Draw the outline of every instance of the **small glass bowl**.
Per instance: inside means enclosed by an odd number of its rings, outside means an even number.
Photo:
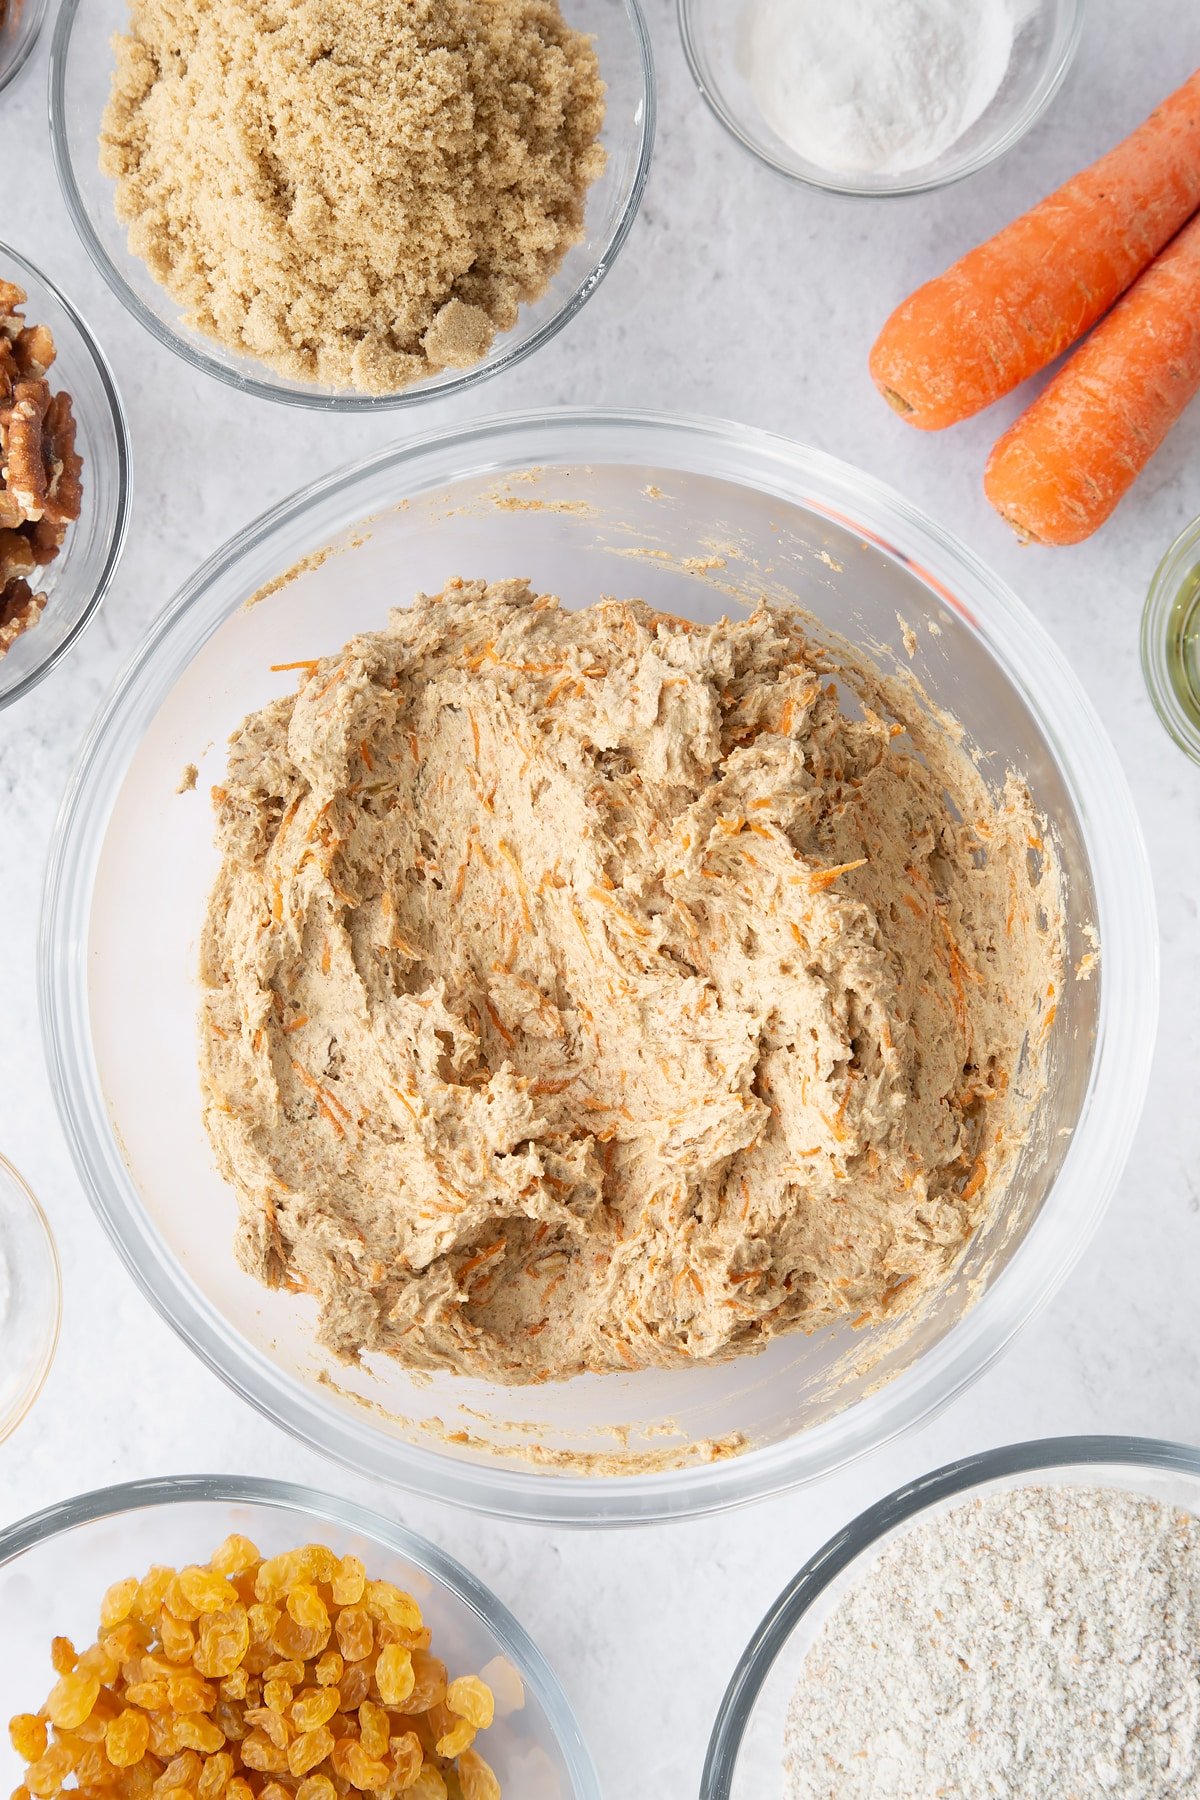
[[[56,1250],[47,1220],[32,1191],[9,1162],[0,1155],[0,1443],[10,1435],[29,1411],[46,1381],[57,1347],[61,1317],[61,1278]]]
[[[1000,88],[980,117],[935,160],[907,171],[851,174],[827,169],[800,156],[770,125],[760,109],[745,63],[746,20],[757,0],[676,0],[685,55],[698,88],[717,118],[746,149],[789,179],[832,192],[869,198],[931,191],[979,171],[1010,149],[1041,115],[1060,86],[1074,57],[1082,28],[1084,0],[1009,0],[1015,16],[1013,52]]]
[[[9,0],[0,29],[0,92],[14,81],[32,53],[45,19],[49,0]]]
[[[67,1635],[80,1644],[93,1641],[100,1598],[111,1583],[159,1562],[176,1566],[206,1560],[230,1532],[247,1534],[268,1556],[319,1539],[340,1555],[356,1554],[373,1577],[391,1579],[416,1598],[432,1632],[432,1650],[455,1673],[480,1673],[496,1694],[496,1719],[478,1745],[511,1800],[601,1800],[596,1771],[568,1702],[546,1661],[519,1623],[481,1582],[441,1550],[392,1521],[340,1498],[287,1483],[219,1475],[197,1475],[128,1483],[65,1500],[0,1532],[0,1685],[9,1711],[37,1707],[53,1680],[49,1659],[51,1634]],[[23,1769],[5,1734],[0,1732],[0,1780],[8,1791],[20,1781]]]
[[[1196,518],[1180,533],[1161,561],[1151,581],[1142,618],[1140,653],[1144,678],[1157,714],[1174,742],[1194,761],[1200,763],[1200,518]]]
[[[831,1614],[879,1556],[915,1524],[983,1494],[1033,1484],[1118,1488],[1200,1516],[1200,1450],[1166,1441],[1115,1436],[1056,1437],[998,1448],[957,1461],[898,1489],[859,1515],[812,1556],[776,1601],[754,1633],[725,1692],[711,1736],[701,1782],[700,1800],[753,1800],[782,1792],[785,1721],[804,1661]]]
[[[50,373],[51,386],[71,394],[83,469],[83,504],[80,518],[68,530],[61,552],[40,578],[48,597],[42,616],[0,659],[0,709],[17,699],[50,671],[76,641],[99,606],[111,582],[125,542],[130,508],[130,454],[128,432],[119,392],[107,360],[75,307],[34,265],[7,244],[0,242],[0,277],[13,279],[29,296],[23,312],[28,323],[49,326],[58,352]]]
[[[609,161],[587,196],[584,239],[568,252],[539,300],[523,305],[515,328],[497,337],[484,360],[467,370],[447,370],[392,394],[372,395],[291,380],[257,359],[241,355],[184,323],[182,308],[128,247],[126,226],[116,217],[113,183],[98,168],[98,146],[102,116],[108,100],[113,66],[112,40],[126,22],[125,0],[63,0],[52,37],[50,69],[50,120],[53,155],[63,195],[77,231],[97,268],[133,317],[157,339],[195,368],[257,398],[334,412],[379,412],[450,397],[514,365],[554,338],[591,296],[616,259],[637,214],[649,169],[654,137],[656,102],[651,43],[638,0],[563,0],[568,23],[592,37],[608,95],[602,140]]]

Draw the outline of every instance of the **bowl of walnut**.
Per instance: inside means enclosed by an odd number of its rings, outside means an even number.
[[[36,267],[6,244],[0,243],[0,707],[9,704],[49,672],[81,634],[107,592],[123,547],[129,514],[130,462],[128,434],[120,397],[107,361],[75,307]]]

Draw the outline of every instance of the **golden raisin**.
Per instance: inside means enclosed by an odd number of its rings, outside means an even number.
[[[156,1795],[175,1788],[192,1789],[198,1781],[203,1766],[200,1757],[190,1750],[186,1750],[181,1754],[176,1756],[168,1763],[155,1783]]]
[[[407,1629],[420,1630],[424,1624],[418,1603],[410,1596],[386,1581],[372,1581],[367,1584],[366,1597],[367,1609],[373,1618],[387,1619],[394,1625]]]
[[[236,1667],[219,1683],[222,1696],[229,1700],[244,1700],[246,1696],[249,1677],[244,1667]]]
[[[458,1678],[449,1684],[446,1695],[446,1703],[450,1711],[465,1719],[477,1729],[485,1729],[491,1726],[494,1716],[494,1697],[489,1687],[478,1676],[465,1676]]]
[[[179,1586],[191,1606],[201,1615],[225,1610],[239,1603],[239,1598],[233,1587],[223,1576],[205,1568],[190,1566],[181,1570],[178,1578]]]
[[[464,1719],[459,1719],[446,1734],[438,1738],[436,1745],[437,1753],[448,1760],[458,1757],[472,1744],[475,1736],[475,1728]]]
[[[236,1776],[230,1780],[225,1789],[224,1800],[254,1800],[254,1791],[249,1783],[244,1777]]]
[[[500,1800],[500,1785],[490,1765],[473,1749],[468,1749],[458,1757],[457,1770],[464,1800]]]
[[[317,1683],[322,1686],[335,1686],[340,1681],[344,1667],[343,1657],[337,1651],[326,1651],[317,1661],[314,1671]]]
[[[181,1672],[170,1677],[167,1683],[168,1701],[172,1710],[178,1713],[199,1713],[211,1711],[218,1699],[215,1687],[194,1673]]]
[[[223,1699],[218,1701],[212,1712],[213,1721],[219,1725],[227,1740],[233,1742],[239,1742],[245,1737],[247,1729],[241,1709]]]
[[[323,1650],[328,1639],[328,1628],[322,1631],[300,1625],[286,1611],[280,1617],[271,1635],[270,1643],[277,1659],[305,1661]]]
[[[241,1534],[230,1534],[210,1558],[210,1567],[216,1574],[226,1577],[233,1577],[251,1570],[260,1560],[260,1553],[251,1540]]]
[[[383,1762],[368,1755],[361,1744],[355,1739],[341,1739],[335,1747],[334,1756],[334,1767],[338,1768],[337,1753],[341,1751],[341,1771],[354,1787],[363,1792],[377,1792],[387,1785],[390,1772]]]
[[[199,1640],[194,1659],[195,1666],[202,1675],[213,1678],[225,1678],[237,1669],[250,1646],[250,1627],[246,1610],[239,1604],[226,1609],[204,1615],[199,1622]]]
[[[125,1696],[131,1704],[148,1711],[162,1711],[169,1705],[167,1682],[161,1678],[149,1681],[143,1681],[126,1685]]]
[[[335,1740],[327,1726],[321,1725],[300,1735],[288,1746],[287,1753],[288,1768],[294,1777],[301,1777],[306,1775],[332,1754]]]
[[[250,1627],[252,1644],[268,1644],[281,1615],[279,1609],[271,1604],[256,1603],[248,1609],[248,1619]]]
[[[335,1606],[356,1605],[362,1598],[366,1588],[366,1579],[364,1566],[359,1559],[347,1554],[340,1562],[331,1579],[332,1598]]]
[[[353,1711],[369,1696],[371,1684],[371,1672],[366,1662],[352,1664],[345,1669],[339,1686],[342,1710]]]
[[[182,1587],[177,1573],[168,1586],[163,1599],[163,1608],[177,1619],[189,1623],[194,1622],[199,1616],[200,1609],[192,1604]]]
[[[291,1719],[300,1732],[310,1732],[327,1723],[339,1709],[341,1702],[337,1688],[326,1687],[306,1690],[295,1699],[291,1708]]]
[[[109,1761],[117,1768],[128,1768],[141,1761],[149,1748],[150,1726],[145,1714],[129,1708],[108,1724],[105,1736],[105,1752]]]
[[[255,1595],[258,1602],[271,1603],[279,1600],[302,1575],[302,1561],[296,1552],[289,1552],[265,1560],[258,1569],[255,1581]]]
[[[432,1763],[425,1762],[406,1794],[405,1800],[447,1800],[448,1791],[444,1778]]]
[[[335,1627],[340,1652],[347,1662],[359,1662],[369,1656],[374,1646],[374,1634],[371,1620],[366,1611],[358,1606],[350,1606],[339,1611]]]
[[[71,1672],[76,1667],[77,1655],[72,1641],[64,1636],[57,1636],[52,1639],[50,1660],[53,1668],[59,1675]]]
[[[366,1699],[360,1706],[358,1712],[361,1744],[368,1755],[377,1759],[382,1758],[388,1750],[390,1731],[388,1715],[383,1708]]]
[[[444,1663],[425,1652],[415,1651],[411,1654],[414,1673],[414,1689],[404,1703],[406,1711],[411,1714],[427,1712],[440,1703],[445,1697],[447,1672]]]
[[[191,1661],[196,1645],[196,1635],[190,1623],[177,1619],[169,1610],[163,1609],[160,1622],[160,1638],[164,1654],[173,1663],[186,1663]]]
[[[265,1733],[278,1750],[286,1750],[291,1734],[287,1722],[281,1714],[268,1707],[248,1707],[244,1717],[249,1725]]]
[[[423,1759],[423,1748],[416,1732],[408,1731],[390,1740],[390,1752],[393,1764],[394,1783],[402,1790],[412,1785],[419,1773]]]
[[[207,1757],[197,1784],[197,1800],[218,1800],[225,1791],[234,1774],[235,1766],[233,1756],[227,1751],[222,1751]]]
[[[100,1682],[94,1675],[73,1672],[62,1675],[51,1691],[45,1703],[45,1710],[52,1725],[63,1730],[73,1730],[89,1716],[99,1695]]]
[[[113,1790],[120,1800],[152,1800],[154,1782],[161,1772],[162,1763],[149,1753],[141,1762],[117,1773]]]
[[[298,1584],[288,1592],[286,1603],[288,1613],[297,1624],[307,1630],[328,1635],[330,1624],[328,1611],[316,1587],[308,1584]]]
[[[174,1728],[174,1740],[179,1749],[192,1749],[209,1757],[222,1749],[226,1741],[223,1733],[215,1722],[202,1714],[190,1713],[177,1718]]]
[[[258,1800],[292,1800],[292,1790],[281,1782],[277,1781],[268,1781],[262,1787],[259,1794]]]
[[[285,1773],[288,1769],[287,1751],[275,1744],[264,1731],[255,1728],[244,1738],[240,1747],[242,1760],[249,1769],[264,1773]]]
[[[25,1762],[37,1762],[45,1753],[48,1741],[47,1727],[45,1721],[37,1715],[25,1713],[14,1716],[9,1722],[9,1737],[16,1752]]]
[[[381,1700],[387,1707],[400,1707],[406,1704],[413,1690],[415,1683],[412,1653],[395,1645],[388,1645],[380,1653],[375,1666],[375,1680]]]
[[[166,1593],[174,1577],[174,1570],[157,1564],[140,1581],[133,1609],[134,1616],[144,1623],[156,1625],[163,1606]]]
[[[46,1753],[27,1769],[24,1782],[31,1794],[39,1800],[59,1792],[73,1768],[73,1758],[64,1746],[57,1744],[50,1746]]]
[[[130,1577],[112,1584],[107,1590],[101,1602],[100,1622],[102,1629],[109,1630],[119,1625],[129,1618],[137,1598],[139,1583],[136,1578]]]
[[[302,1780],[296,1790],[295,1800],[337,1800],[337,1790],[329,1777],[323,1774],[313,1774]]]

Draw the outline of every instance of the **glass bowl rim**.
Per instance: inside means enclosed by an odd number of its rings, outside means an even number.
[[[953,165],[937,175],[900,176],[886,184],[870,185],[831,173],[807,172],[803,174],[776,159],[744,130],[738,119],[704,77],[693,31],[693,0],[676,0],[677,21],[685,57],[691,76],[707,107],[729,135],[757,160],[783,178],[802,187],[858,199],[887,199],[932,192],[952,185],[982,171],[1014,147],[1044,113],[1059,90],[1076,56],[1083,28],[1087,0],[1061,0],[1070,11],[1067,33],[1060,58],[1030,93],[1006,130],[995,140],[958,165]]]
[[[132,457],[128,425],[116,377],[96,338],[66,294],[34,262],[6,242],[0,241],[0,259],[6,267],[13,265],[43,287],[66,314],[95,369],[102,390],[113,429],[116,449],[116,516],[102,566],[90,596],[74,625],[60,643],[35,664],[12,688],[0,694],[0,710],[25,695],[52,670],[71,649],[94,616],[110,586],[126,544],[130,520],[132,476]]]
[[[4,91],[21,73],[37,44],[45,24],[49,0],[25,0],[25,4],[33,17],[33,22],[11,63],[0,72],[0,92]]]
[[[555,313],[525,339],[508,347],[494,362],[485,361],[436,386],[420,383],[392,394],[328,393],[283,386],[281,378],[248,376],[224,365],[216,356],[192,344],[148,308],[106,250],[88,215],[76,177],[67,137],[65,83],[72,30],[84,0],[61,0],[51,42],[48,88],[51,149],[60,189],[74,227],[94,266],[130,315],[161,344],[191,367],[250,397],[327,413],[381,413],[455,398],[517,365],[553,339],[587,303],[617,259],[641,207],[653,154],[657,117],[657,95],[653,49],[640,0],[619,0],[635,41],[640,69],[643,113],[635,172],[617,219],[587,273]]]
[[[1193,761],[1200,763],[1200,727],[1189,717],[1178,700],[1166,666],[1167,631],[1182,577],[1200,568],[1200,515],[1184,526],[1163,555],[1152,576],[1142,614],[1140,637],[1140,657],[1144,680],[1158,718],[1175,744]]]
[[[597,1772],[573,1709],[552,1668],[526,1629],[483,1581],[436,1544],[374,1510],[330,1492],[287,1481],[225,1474],[195,1474],[143,1479],[109,1485],[55,1502],[0,1530],[0,1568],[31,1549],[77,1527],[145,1509],[191,1503],[253,1504],[301,1512],[313,1519],[351,1528],[415,1564],[463,1602],[484,1624],[515,1663],[524,1683],[533,1689],[549,1723],[571,1779],[575,1800],[602,1800]]]
[[[909,1525],[933,1506],[1000,1479],[1093,1465],[1181,1472],[1200,1480],[1200,1449],[1176,1441],[1120,1435],[1089,1434],[1028,1440],[975,1453],[941,1466],[898,1487],[856,1515],[812,1554],[780,1593],[754,1631],[723,1696],[712,1731],[701,1779],[700,1800],[729,1800],[744,1732],[767,1676],[797,1625],[826,1589],[888,1533]]]
[[[82,1184],[121,1258],[146,1296],[197,1354],[246,1400],[304,1441],[364,1474],[495,1515],[563,1524],[630,1523],[715,1511],[776,1493],[833,1471],[938,1411],[981,1373],[1061,1282],[1098,1225],[1126,1158],[1148,1081],[1157,1014],[1158,942],[1149,866],[1134,803],[1114,749],[1064,654],[1013,592],[972,553],[886,485],[838,460],[767,432],[715,420],[597,408],[572,408],[471,420],[373,453],[297,491],[232,537],[186,581],[136,646],[92,723],[65,791],[47,862],[38,954],[40,1014],[52,1091]],[[612,463],[689,454],[686,471],[736,481],[820,512],[810,487],[823,496],[828,513],[871,535],[896,560],[926,572],[944,597],[948,578],[990,624],[983,637],[999,668],[1030,708],[1057,762],[1086,838],[1105,960],[1095,1050],[1081,1120],[1047,1202],[999,1280],[909,1370],[827,1422],[734,1457],[652,1473],[580,1475],[462,1461],[425,1445],[384,1440],[356,1417],[326,1411],[284,1371],[240,1339],[203,1295],[191,1292],[146,1220],[103,1110],[90,1053],[84,959],[77,949],[87,938],[93,844],[128,753],[114,733],[142,730],[203,639],[192,642],[182,663],[177,639],[190,614],[246,553],[295,525],[314,502],[357,491],[371,478],[409,473],[408,493],[425,491],[411,466],[434,470],[424,486],[447,483],[440,462],[452,454],[456,472],[602,460],[610,436],[620,443]],[[292,566],[299,551],[279,545],[280,566]],[[206,624],[205,638],[233,607]]]
[[[55,1359],[61,1335],[63,1311],[63,1287],[61,1263],[55,1237],[44,1208],[29,1183],[8,1157],[0,1152],[0,1184],[10,1186],[25,1204],[39,1231],[46,1250],[53,1294],[53,1317],[44,1352],[17,1406],[0,1435],[0,1443],[6,1442],[28,1416],[44,1388]]]

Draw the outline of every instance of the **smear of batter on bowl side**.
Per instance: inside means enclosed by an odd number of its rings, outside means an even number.
[[[239,1261],[263,1281],[316,1295],[323,1342],[345,1359],[380,1350],[415,1368],[444,1368],[511,1383],[734,1356],[785,1332],[895,1316],[944,1280],[1003,1187],[1034,1102],[1063,957],[1056,866],[1021,784],[989,785],[958,742],[896,681],[834,664],[790,607],[701,628],[630,600],[569,613],[522,582],[452,582],[305,671],[299,690],[251,715],[232,739],[227,777],[214,792],[222,863],[203,932],[201,1054],[207,1131],[240,1205]]]

